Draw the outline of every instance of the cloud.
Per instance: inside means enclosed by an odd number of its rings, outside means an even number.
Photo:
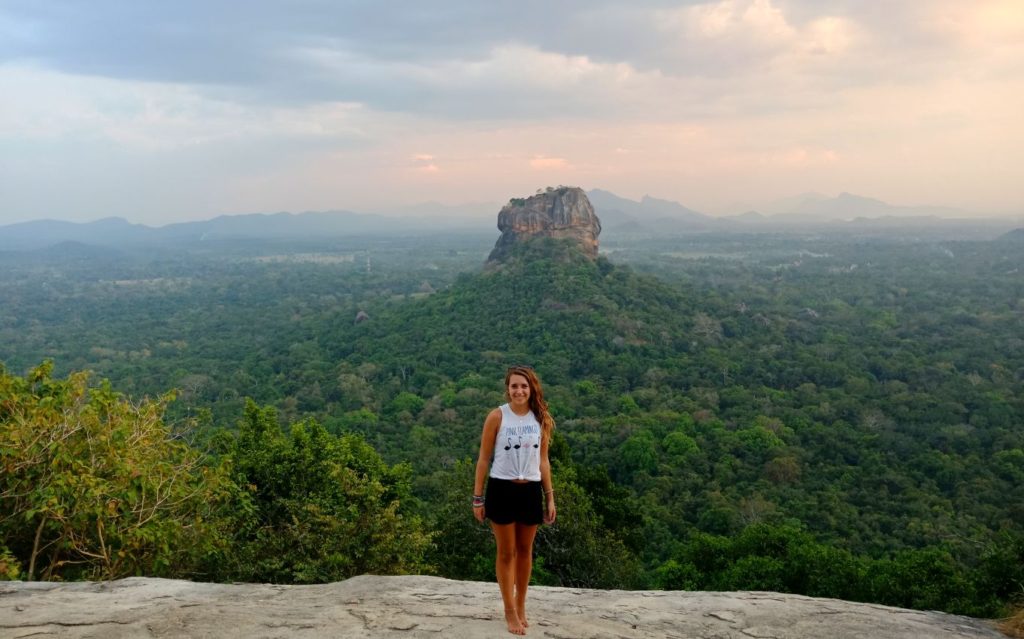
[[[971,3],[952,2],[945,0],[935,4],[924,16],[924,27],[943,36],[950,37],[964,45],[985,47],[1011,45],[1021,46],[1024,38],[1024,6],[1018,0],[977,0]]]
[[[142,83],[85,76],[77,76],[22,66],[0,65],[0,86],[5,87],[5,99],[0,105],[0,138],[47,139],[86,137],[101,139],[138,150],[161,151],[188,146],[222,144],[232,140],[288,137],[335,143],[357,142],[364,137],[365,113],[355,104],[327,103],[290,107],[239,104],[210,97],[190,86],[159,83]]]
[[[758,43],[767,45],[782,44],[792,40],[796,33],[794,28],[788,23],[780,9],[772,5],[771,0],[722,0],[716,3],[700,5],[692,8],[682,10],[682,21],[686,27],[695,29],[697,33],[709,39],[727,39],[733,42],[740,38],[750,39]]]
[[[564,169],[569,168],[569,162],[565,158],[557,157],[547,157],[542,155],[538,155],[529,160],[529,166],[534,169],[542,170],[559,169]]]
[[[356,104],[370,111],[412,113],[461,121],[579,117],[606,119],[703,117],[736,112],[784,110],[842,88],[870,83],[895,73],[916,74],[892,63],[891,49],[901,42],[871,37],[885,17],[900,23],[904,33],[919,29],[913,2],[892,0],[891,16],[872,14],[871,5],[838,0],[820,4],[790,0],[723,0],[700,2],[574,0],[563,2],[477,3],[466,0],[448,0],[426,8],[404,3],[386,10],[356,3],[315,3],[292,9],[267,0],[253,0],[242,14],[226,3],[185,0],[169,5],[98,0],[88,6],[69,0],[48,0],[44,3],[14,0],[0,9],[0,31],[30,35],[0,41],[0,60],[22,61],[63,73],[185,87],[209,99],[234,104],[291,107],[329,103]],[[927,67],[932,51],[908,65]]]
[[[639,72],[628,64],[595,62],[587,56],[556,53],[518,44],[501,44],[474,57],[437,60],[377,60],[356,55],[339,42],[291,50],[288,54],[304,72],[306,82],[319,85],[321,92],[339,99],[356,100],[370,107],[391,111],[407,111],[414,107],[417,113],[463,119],[499,120],[506,118],[537,118],[560,117],[569,114],[591,117],[610,117],[627,110],[640,110],[645,105],[659,79],[656,72]]]
[[[351,206],[377,198],[502,201],[511,193],[532,193],[539,171],[571,171],[574,179],[634,196],[650,193],[713,207],[716,190],[748,189],[775,197],[813,189],[923,199],[930,197],[1009,203],[1022,201],[1024,135],[1018,114],[1024,105],[1024,10],[1018,0],[892,0],[882,3],[857,0],[591,0],[488,2],[466,0],[380,5],[352,2],[283,4],[270,0],[254,0],[243,7],[223,0],[179,0],[173,4],[100,0],[7,0],[0,5],[0,216],[84,210],[126,214],[136,210],[255,210]]]
[[[430,154],[422,153],[418,153],[411,156],[414,164],[414,171],[421,174],[431,174],[438,173],[441,169],[435,162],[435,156]]]
[[[804,168],[814,166],[834,164],[840,160],[840,155],[833,149],[817,149],[802,147],[796,147],[759,155],[755,160],[758,164],[770,166],[779,166],[789,168]]]
[[[731,87],[721,81],[768,57],[764,53],[793,49],[801,33],[770,0],[728,0],[711,3],[635,2],[572,1],[553,5],[529,1],[518,5],[448,0],[426,11],[412,6],[385,11],[349,3],[305,5],[300,11],[264,1],[249,2],[243,15],[223,3],[183,0],[170,6],[100,0],[87,6],[68,0],[49,0],[43,4],[13,1],[0,10],[0,23],[9,32],[35,35],[0,41],[0,58],[71,74],[183,86],[223,102],[288,106],[334,102],[358,104],[374,110],[412,112],[456,119],[535,118],[569,115],[610,118],[678,109],[689,103],[721,98]],[[823,35],[841,30],[835,20],[804,33],[817,51],[834,51],[836,38]],[[664,105],[667,84],[672,103]]]
[[[676,72],[687,73],[696,68],[712,68],[725,75],[739,77],[754,73],[785,73],[799,68],[810,55],[831,57],[830,62],[838,66],[844,63],[842,55],[850,49],[861,33],[853,18],[836,15],[820,15],[798,23],[770,0],[721,0],[714,2],[663,11],[656,23],[663,36],[674,39],[675,44],[665,57],[674,61]]]
[[[857,29],[850,21],[836,17],[826,17],[815,20],[808,24],[802,36],[803,43],[803,50],[810,54],[835,55],[845,52],[853,43],[858,36]]]

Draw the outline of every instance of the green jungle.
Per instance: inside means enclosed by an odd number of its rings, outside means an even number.
[[[771,590],[989,617],[1005,615],[1024,592],[1024,247],[1011,239],[984,241],[796,233],[706,233],[675,237],[603,239],[601,258],[589,261],[564,242],[533,242],[498,268],[483,268],[495,235],[467,233],[282,242],[231,241],[116,250],[69,243],[42,251],[0,254],[0,578],[70,580],[145,575],[221,581],[324,583],[363,573],[422,573],[469,580],[494,580],[494,541],[470,510],[472,478],[483,418],[503,400],[502,373],[512,363],[536,368],[557,423],[551,451],[559,521],[538,533],[534,576],[537,584],[613,589]]]

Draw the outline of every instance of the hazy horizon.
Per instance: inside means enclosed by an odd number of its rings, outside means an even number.
[[[504,204],[495,202],[459,203],[421,202],[407,205],[360,210],[349,207],[338,207],[322,210],[239,211],[150,222],[139,221],[120,215],[108,215],[87,219],[66,219],[54,217],[44,217],[8,222],[0,221],[0,227],[16,224],[47,221],[87,224],[113,218],[122,219],[130,223],[156,228],[184,223],[209,221],[222,216],[228,217],[257,215],[268,216],[283,214],[299,215],[306,214],[328,214],[333,213],[388,217],[399,219],[437,217],[442,220],[457,221],[492,222]],[[959,215],[941,215],[941,211],[931,212],[915,212],[911,210],[906,212],[856,216],[869,219],[885,217],[907,218],[932,217],[954,221],[1001,221],[1024,223],[1024,213],[1012,214],[973,215],[968,211],[954,211]],[[769,219],[788,220],[803,219],[808,223],[814,218],[813,214],[770,209],[805,196],[818,196],[828,200],[836,199],[814,192],[808,192],[791,198],[782,198],[772,203],[766,211],[750,208],[715,214],[702,211],[696,211],[713,219],[739,216],[753,211]],[[637,200],[626,199],[635,204],[640,204],[642,199],[648,197],[685,206],[685,203],[646,194]],[[896,208],[916,208],[900,204],[884,203]],[[831,218],[822,216],[819,221],[826,222]],[[523,197],[531,194],[522,194],[514,197]]]
[[[605,190],[635,201],[647,194],[714,216],[735,214],[807,192],[852,193],[898,206],[952,207],[972,217],[1024,215],[1024,5],[1017,0],[852,2],[848,0],[576,1],[560,3],[477,3],[461,0],[380,7],[343,3],[291,6],[261,0],[243,5],[192,0],[161,6],[104,0],[85,5],[67,0],[11,0],[0,9],[0,225],[39,219],[85,221],[114,216],[152,226],[238,214],[283,211],[384,211],[425,203],[505,202],[548,185],[569,184]]]

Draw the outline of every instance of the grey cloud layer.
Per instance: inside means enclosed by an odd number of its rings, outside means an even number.
[[[402,111],[455,118],[635,115],[649,109],[655,117],[680,112],[696,116],[729,93],[729,86],[715,86],[716,81],[755,70],[787,43],[754,41],[742,32],[724,35],[713,42],[698,41],[672,20],[699,2],[612,2],[599,0],[488,2],[473,0],[378,2],[218,2],[186,0],[171,3],[14,0],[0,8],[0,21],[20,35],[0,42],[0,60],[32,61],[64,72],[199,86],[219,97],[244,102],[303,104],[324,101],[356,102],[377,110]],[[863,4],[840,0],[819,3],[778,1],[775,5],[798,21],[808,21],[828,10],[884,24],[907,3],[889,3],[888,17]],[[820,81],[841,86],[878,69],[870,65],[839,74],[822,71]],[[672,103],[657,104],[658,87],[672,89]],[[780,103],[765,104],[764,109],[780,108]],[[586,56],[582,60],[557,56]]]

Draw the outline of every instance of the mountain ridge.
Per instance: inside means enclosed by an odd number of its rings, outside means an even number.
[[[486,204],[454,205],[426,203],[379,212],[361,213],[347,210],[259,213],[217,216],[208,220],[175,222],[159,226],[132,223],[121,217],[105,217],[88,223],[41,219],[0,226],[0,251],[20,251],[44,248],[67,240],[107,247],[168,241],[193,242],[223,239],[270,239],[325,238],[358,235],[460,231],[483,231],[493,229],[493,217],[478,214]],[[807,193],[735,215],[715,217],[673,201],[645,195],[637,202],[603,189],[585,191],[606,233],[644,236],[713,231],[739,231],[792,230],[807,226],[840,230],[854,222],[859,229],[866,226],[919,228],[967,226],[990,226],[998,230],[1020,226],[1021,218],[972,218],[964,211],[948,207],[900,206],[845,192],[832,199],[817,193]]]
[[[170,241],[197,242],[226,239],[283,239],[316,238],[377,234],[396,234],[396,227],[403,233],[442,230],[458,223],[451,220],[420,218],[391,218],[374,214],[365,214],[339,210],[335,211],[292,213],[288,212],[223,215],[201,221],[176,222],[157,227],[135,224],[119,217],[111,217],[84,223],[49,220],[41,220],[17,223],[0,228],[0,250],[21,251],[39,249],[66,241],[109,247]]]
[[[1024,227],[1011,230],[998,238],[997,241],[1004,242],[1013,242],[1024,243]]]

